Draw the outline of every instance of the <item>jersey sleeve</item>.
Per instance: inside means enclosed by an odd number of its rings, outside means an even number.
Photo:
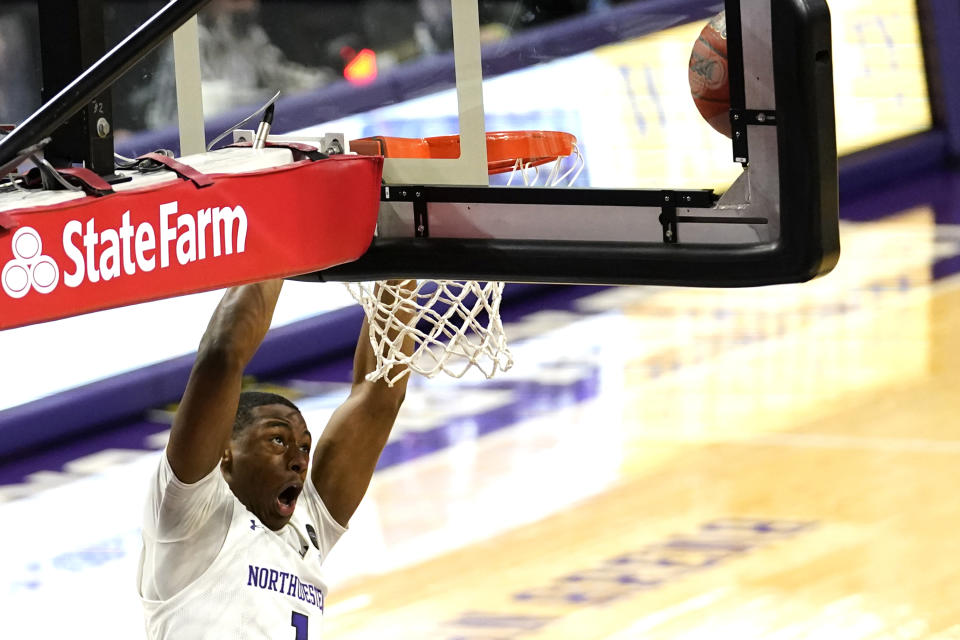
[[[304,486],[302,494],[308,517],[307,523],[312,523],[316,533],[316,543],[319,549],[321,561],[325,559],[329,552],[347,529],[338,523],[330,514],[323,502],[312,481],[308,479]]]
[[[211,565],[223,544],[230,526],[234,501],[218,466],[196,483],[188,484],[181,482],[175,475],[164,453],[151,480],[145,507],[142,535],[143,547],[138,575],[140,595],[150,600],[164,600],[173,596],[191,583]]]
[[[205,527],[212,515],[220,509],[229,497],[229,490],[217,465],[205,477],[194,483],[188,484],[181,482],[173,472],[166,455],[162,455],[160,463],[151,483],[144,520],[144,531],[160,542],[175,542],[189,538]]]

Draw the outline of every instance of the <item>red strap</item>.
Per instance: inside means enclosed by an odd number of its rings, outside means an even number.
[[[317,147],[303,143],[293,142],[268,142],[266,146],[275,147],[284,147],[306,153],[317,152],[319,151]]]
[[[19,226],[19,222],[10,215],[4,212],[0,212],[0,231],[7,232],[11,231],[15,229]]]
[[[102,196],[113,192],[112,186],[100,176],[91,170],[83,167],[58,168],[57,170],[60,174],[72,177],[79,181],[86,192],[92,195]]]
[[[315,161],[328,158],[328,155],[319,151],[315,146],[303,143],[280,141],[279,142],[267,141],[264,146],[274,148],[286,148],[292,151],[296,162],[305,158]],[[230,147],[247,148],[252,147],[252,142],[240,142],[228,145]]]
[[[149,159],[165,166],[176,173],[179,177],[192,181],[199,188],[207,187],[214,183],[213,179],[209,176],[168,156],[153,152],[140,156],[139,159]]]

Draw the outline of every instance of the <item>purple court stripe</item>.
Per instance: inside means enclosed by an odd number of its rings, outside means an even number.
[[[52,445],[34,453],[9,459],[0,464],[0,485],[11,485],[21,483],[29,474],[39,471],[60,471],[68,462],[109,449],[144,450],[150,449],[146,438],[156,433],[169,429],[169,424],[140,419],[115,428],[77,437],[71,440],[58,439],[56,445]]]
[[[943,121],[937,124],[945,130],[949,155],[955,160],[960,160],[960,74],[956,70],[957,61],[960,57],[960,40],[957,36],[960,31],[960,3],[955,0],[928,0],[927,7],[929,14],[926,26],[934,40],[934,45],[928,48],[928,56],[934,57],[932,61],[928,61],[928,66],[933,68],[937,76],[934,99],[939,101],[940,114]]]
[[[853,221],[870,221],[920,205],[932,206],[937,224],[960,224],[960,172],[947,170],[938,170],[926,172],[906,180],[888,169],[883,181],[857,198],[845,197],[841,198],[841,219]]]
[[[839,163],[839,195],[842,211],[846,204],[890,184],[891,178],[903,181],[935,171],[945,166],[948,159],[948,149],[945,131],[938,129],[921,133],[842,157]]]

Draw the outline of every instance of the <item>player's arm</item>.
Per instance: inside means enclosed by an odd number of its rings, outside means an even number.
[[[353,381],[349,397],[333,414],[317,443],[313,457],[311,478],[328,511],[338,523],[345,526],[359,505],[368,487],[378,460],[386,443],[405,395],[409,374],[396,382],[390,388],[383,379],[374,382],[366,381],[365,375],[376,368],[376,355],[368,336],[368,321],[364,320],[354,357]],[[396,315],[401,322],[408,323],[413,314],[401,310]],[[413,346],[412,338],[406,336],[402,351],[409,355]],[[385,291],[381,294],[386,304],[390,303],[390,294]],[[390,373],[391,378],[399,372],[395,367]]]
[[[231,434],[240,395],[243,371],[268,332],[283,280],[272,280],[228,289],[218,305],[206,329],[180,405],[175,415],[166,451],[172,469],[179,480],[185,483],[193,483],[207,475],[219,462]]]

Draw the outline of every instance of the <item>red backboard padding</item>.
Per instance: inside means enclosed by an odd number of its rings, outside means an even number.
[[[99,310],[220,288],[274,277],[286,277],[319,270],[357,259],[367,250],[373,238],[379,209],[382,157],[343,156],[240,174],[215,174],[213,185],[202,189],[183,179],[160,186],[85,198],[60,205],[7,211],[0,235],[0,330]]]

